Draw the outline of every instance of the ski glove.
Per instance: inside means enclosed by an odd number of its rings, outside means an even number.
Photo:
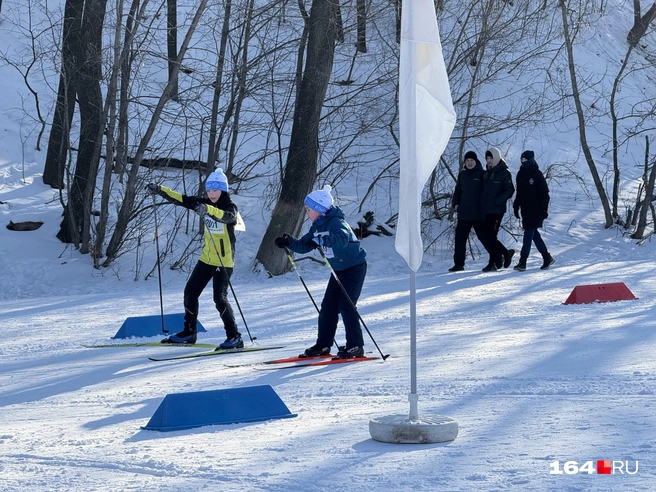
[[[282,237],[277,237],[274,241],[275,245],[280,248],[284,248],[288,247],[291,243],[291,238],[288,234],[284,233]]]
[[[161,189],[160,185],[152,183],[149,183],[145,188],[147,192],[148,192],[152,195],[156,195],[160,193]]]
[[[204,218],[208,211],[207,209],[207,205],[203,203],[199,203],[194,207],[194,211],[202,218]]]

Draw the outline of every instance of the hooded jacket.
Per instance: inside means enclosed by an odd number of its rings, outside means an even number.
[[[299,253],[306,253],[316,248],[318,244],[312,240],[317,239],[332,268],[336,271],[342,271],[365,262],[366,252],[345,219],[343,211],[338,207],[333,205],[327,212],[316,219],[312,224],[308,233],[298,239],[292,238],[289,247],[292,251]]]
[[[549,191],[547,183],[543,175],[534,159],[530,159],[522,163],[516,177],[517,193],[513,206],[516,215],[521,210],[522,224],[524,229],[542,228],[544,219],[548,216],[548,207],[550,199]]]
[[[483,214],[505,214],[506,210],[506,202],[513,196],[515,189],[512,181],[512,177],[507,164],[501,157],[500,152],[497,148],[492,148],[488,150],[492,155],[492,166],[489,165],[483,176],[481,203]]]

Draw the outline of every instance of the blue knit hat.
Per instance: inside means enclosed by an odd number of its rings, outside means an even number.
[[[215,171],[211,173],[206,182],[205,187],[206,191],[215,190],[219,190],[224,192],[228,192],[228,181],[226,176],[220,168]]]
[[[325,185],[322,190],[316,190],[307,195],[304,201],[304,204],[316,211],[322,214],[326,214],[333,204],[333,198],[330,192],[332,188],[330,185]]]

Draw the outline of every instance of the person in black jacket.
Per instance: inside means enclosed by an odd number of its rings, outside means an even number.
[[[230,278],[233,272],[236,240],[234,231],[238,218],[238,208],[232,201],[229,193],[227,178],[221,169],[216,169],[208,178],[205,184],[207,197],[199,197],[183,195],[167,187],[154,184],[147,185],[147,190],[154,195],[159,195],[171,203],[193,210],[205,221],[204,236],[204,243],[200,258],[187,282],[184,291],[184,329],[180,332],[163,339],[161,343],[182,344],[195,344],[197,339],[197,320],[199,305],[198,299],[206,286],[212,280],[215,305],[223,322],[226,333],[226,340],[220,344],[221,348],[229,349],[242,348],[243,343],[227,293]]]
[[[534,151],[526,150],[521,155],[521,167],[517,174],[516,181],[517,194],[513,205],[515,217],[520,220],[520,210],[522,223],[524,230],[523,244],[520,254],[520,259],[514,270],[525,271],[532,242],[543,256],[543,263],[540,268],[544,270],[549,268],[555,261],[549,252],[537,228],[543,227],[543,222],[548,216],[548,207],[550,199],[548,185],[534,158]]]
[[[455,234],[454,266],[450,268],[449,272],[463,271],[466,257],[466,244],[472,227],[482,244],[488,249],[483,226],[483,214],[481,206],[481,194],[484,170],[475,152],[469,151],[465,153],[464,166],[458,176],[452,200],[452,206],[458,216]]]
[[[506,211],[506,202],[511,198],[515,191],[512,181],[512,177],[507,164],[501,157],[499,149],[493,147],[485,152],[487,169],[483,176],[482,194],[481,201],[484,218],[484,228],[486,237],[491,249],[488,265],[483,268],[484,272],[496,271],[501,267],[506,268],[510,266],[515,250],[506,248],[497,238],[502,219]]]

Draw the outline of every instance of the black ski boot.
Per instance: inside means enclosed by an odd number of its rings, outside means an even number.
[[[172,335],[162,340],[161,343],[166,344],[187,344],[192,345],[196,343],[197,339],[197,326],[195,321],[193,322],[185,322],[183,331],[180,332],[174,335]]]
[[[364,348],[360,346],[357,346],[346,349],[346,348],[341,349],[337,354],[336,359],[344,359],[359,358],[364,357]]]
[[[315,357],[330,354],[331,346],[326,347],[322,347],[316,344],[311,347],[305,350],[299,357]]]
[[[547,253],[543,255],[543,263],[541,267],[540,268],[541,270],[545,270],[549,268],[551,265],[555,263],[555,259],[548,253]]]
[[[527,258],[520,257],[520,259],[518,263],[513,269],[517,271],[524,271],[526,270],[526,266]]]
[[[487,266],[482,269],[483,272],[495,272],[497,271],[497,267],[493,261],[490,261]]]

